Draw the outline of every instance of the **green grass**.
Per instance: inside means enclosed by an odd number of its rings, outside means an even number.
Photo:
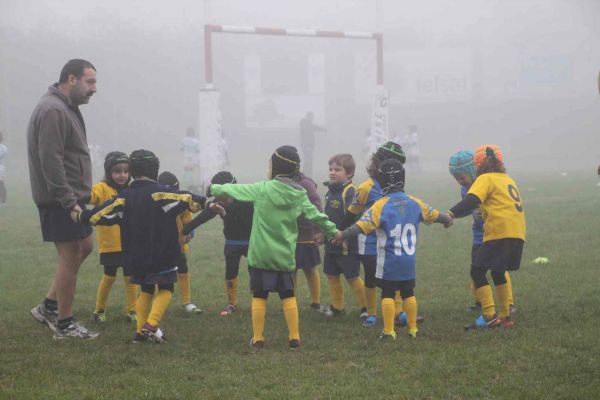
[[[449,231],[438,225],[422,228],[418,252],[417,296],[420,314],[428,318],[421,327],[422,338],[412,341],[402,333],[395,342],[378,343],[381,326],[367,330],[358,324],[358,313],[349,288],[345,287],[348,315],[330,320],[310,312],[306,283],[300,275],[299,299],[301,332],[304,345],[298,353],[287,350],[287,332],[277,295],[270,296],[266,327],[267,349],[254,355],[247,343],[251,336],[250,297],[245,263],[240,270],[240,310],[229,318],[218,317],[218,311],[225,305],[221,223],[214,219],[194,238],[190,262],[193,301],[205,310],[201,316],[186,315],[181,309],[177,292],[162,324],[171,341],[168,345],[132,345],[127,342],[134,330],[123,318],[124,292],[121,278],[116,282],[109,300],[109,322],[97,328],[90,318],[101,273],[96,252],[81,267],[74,313],[90,327],[102,333],[96,341],[54,341],[50,331],[32,319],[28,311],[43,298],[54,273],[56,258],[53,246],[41,242],[37,212],[25,188],[10,187],[10,206],[0,208],[0,399],[179,399],[204,398],[319,399],[336,398],[514,399],[595,398],[600,388],[600,270],[599,266],[600,192],[594,176],[515,176],[524,200],[528,234],[521,270],[513,275],[514,295],[518,309],[515,328],[465,334],[461,327],[475,317],[464,311],[471,301],[467,288],[469,283],[470,219],[459,220]],[[444,210],[458,199],[458,189],[448,176],[415,178],[409,181],[409,192]],[[548,265],[535,265],[530,262],[540,255],[551,259]],[[326,281],[322,279],[323,304],[328,302]]]

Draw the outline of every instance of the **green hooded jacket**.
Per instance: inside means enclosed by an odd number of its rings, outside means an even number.
[[[291,179],[279,177],[269,181],[264,181],[252,184],[214,184],[210,186],[211,194],[215,196],[226,195],[240,201],[252,202],[254,206],[252,229],[249,245],[248,262],[249,266],[260,269],[289,272],[293,272],[295,268],[295,251],[298,232],[297,227],[297,220],[300,215],[319,226],[328,240],[336,233],[336,226],[309,201],[305,190]]]

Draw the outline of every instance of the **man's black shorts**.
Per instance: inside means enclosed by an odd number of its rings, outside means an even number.
[[[41,227],[43,240],[46,242],[57,242],[81,240],[89,236],[92,232],[91,226],[80,223],[74,223],[71,219],[69,210],[66,210],[59,205],[54,206],[38,206]],[[80,207],[85,207],[81,203]]]

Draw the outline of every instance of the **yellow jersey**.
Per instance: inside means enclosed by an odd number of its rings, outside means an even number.
[[[480,208],[484,219],[484,242],[494,240],[508,238],[515,238],[525,240],[526,229],[525,218],[522,199],[516,184],[512,178],[505,173],[486,173],[477,177],[468,192],[478,197],[481,202]]]
[[[106,226],[96,226],[96,239],[99,253],[122,252],[120,230],[120,226],[118,225]],[[101,181],[92,187],[89,203],[95,206],[100,205],[111,199],[117,195],[117,190],[105,182]]]

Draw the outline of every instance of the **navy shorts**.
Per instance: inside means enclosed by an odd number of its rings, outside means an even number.
[[[293,291],[294,287],[293,280],[293,272],[266,270],[253,267],[249,267],[250,282],[251,292],[276,292]]]
[[[514,271],[519,269],[521,261],[524,243],[524,240],[513,238],[503,238],[505,239],[492,240],[484,242],[481,246],[475,257],[472,267],[486,270],[490,270],[499,272],[508,271]]]
[[[122,252],[118,251],[120,252],[112,252],[100,253],[100,264],[104,266],[113,266],[117,267],[123,265],[123,261]]]
[[[315,267],[321,263],[321,259],[319,249],[317,245],[313,243],[297,243],[295,253],[296,269],[312,268]]]
[[[352,255],[343,255],[339,254],[325,253],[324,260],[324,273],[328,275],[338,276],[343,273],[346,279],[352,279],[358,277],[360,273],[360,259],[358,254]]]
[[[81,240],[87,237],[92,233],[92,229],[90,225],[79,223],[74,223],[71,219],[70,214],[70,210],[66,210],[59,205],[54,206],[38,206],[43,241],[48,242],[60,242]],[[86,206],[79,204],[82,209]]]
[[[131,276],[130,281],[131,283],[139,285],[163,285],[175,283],[177,280],[177,268],[173,268],[168,270],[155,273],[144,276]]]
[[[227,280],[231,280],[237,277],[239,273],[239,267],[242,256],[247,257],[248,249],[249,245],[237,245],[225,244],[224,249],[225,262],[226,266],[225,279]]]

